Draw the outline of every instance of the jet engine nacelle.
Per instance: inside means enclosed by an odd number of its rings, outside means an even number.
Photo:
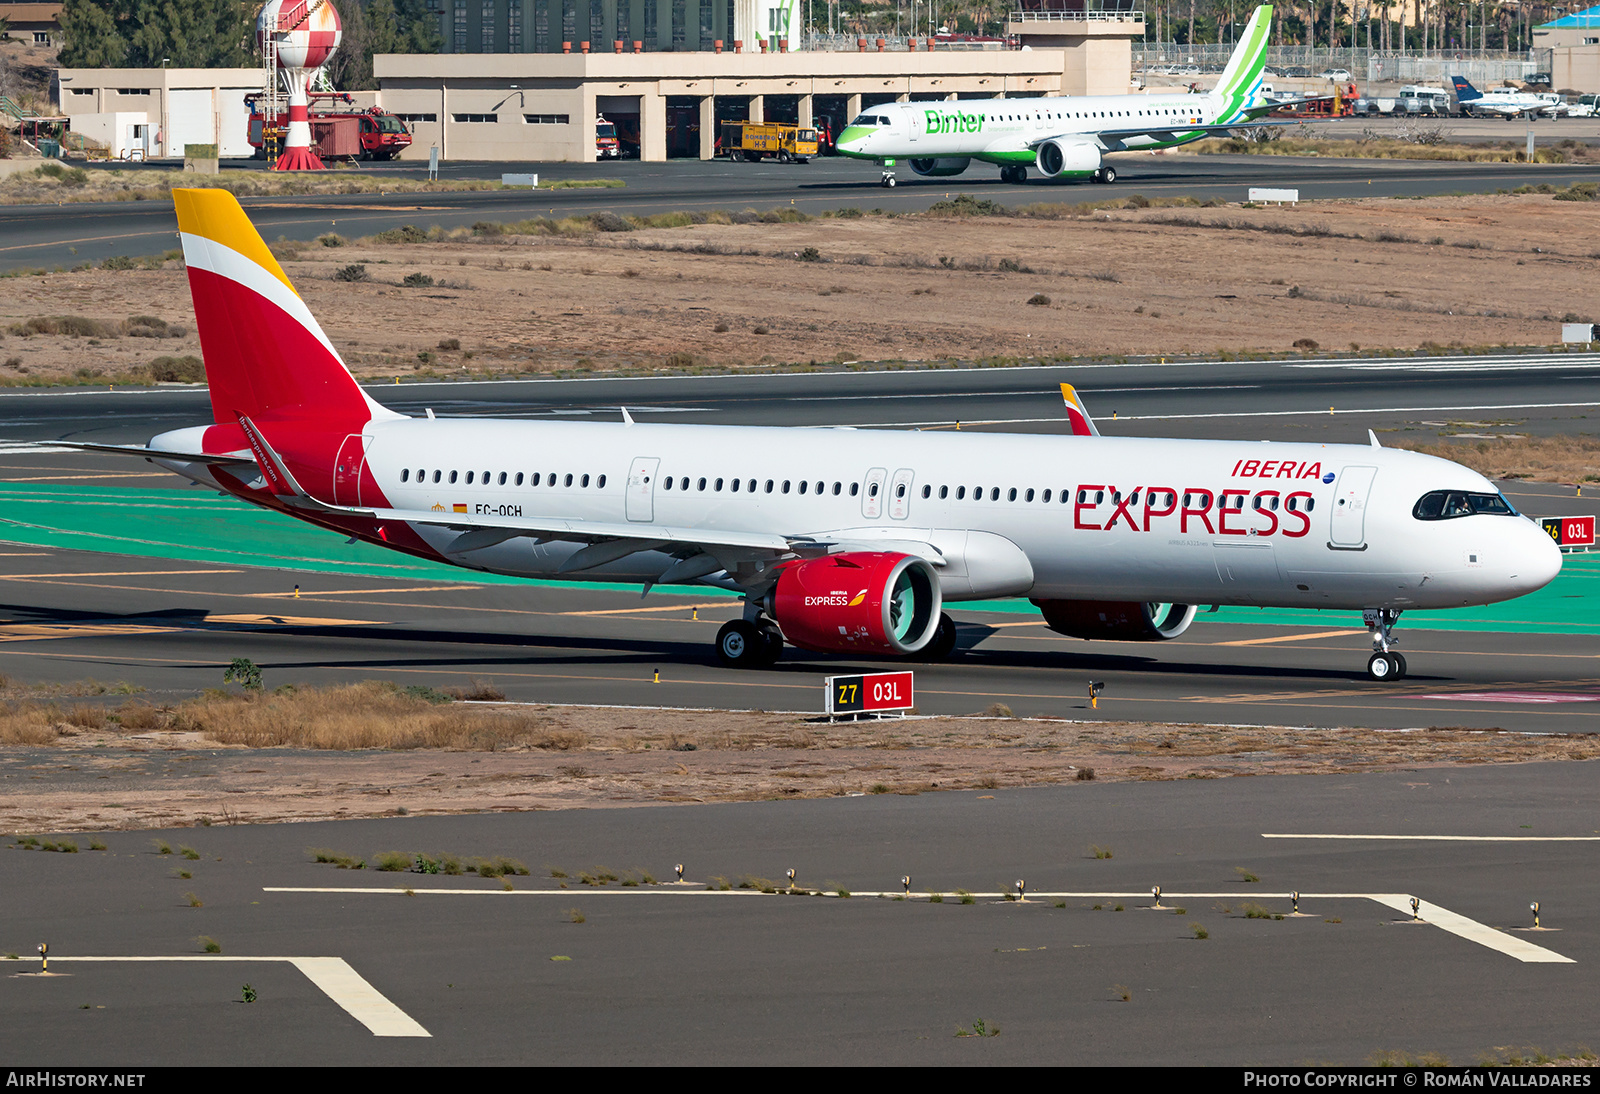
[[[1153,641],[1173,639],[1182,634],[1192,622],[1198,608],[1194,605],[1154,603],[1056,600],[1033,600],[1034,604],[1040,608],[1049,627],[1059,633],[1088,640]]]
[[[1102,154],[1100,149],[1094,145],[1083,141],[1065,141],[1054,139],[1043,142],[1036,148],[1036,166],[1042,175],[1052,178],[1064,175],[1091,174],[1102,167]]]
[[[940,583],[932,566],[922,558],[894,552],[847,552],[792,564],[784,569],[767,603],[768,613],[777,621],[789,643],[812,651],[912,654],[926,647],[938,633],[942,606]]]
[[[918,176],[933,177],[951,176],[963,173],[970,163],[970,157],[946,157],[942,158],[921,158],[908,160],[912,169]]]

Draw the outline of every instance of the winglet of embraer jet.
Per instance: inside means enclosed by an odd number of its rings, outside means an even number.
[[[1080,397],[1073,386],[1067,383],[1060,383],[1061,391],[1073,435],[1084,436],[1100,436]]]

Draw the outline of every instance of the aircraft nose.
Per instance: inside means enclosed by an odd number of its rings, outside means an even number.
[[[1515,572],[1509,578],[1521,593],[1533,592],[1549,584],[1562,570],[1562,556],[1558,545],[1540,526],[1525,520],[1518,530],[1513,555]]]

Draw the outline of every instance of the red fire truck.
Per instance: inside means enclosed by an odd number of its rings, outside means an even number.
[[[401,119],[377,107],[361,110],[355,109],[353,98],[345,93],[314,92],[309,95],[313,150],[322,159],[363,160],[391,160],[412,143],[412,136]],[[287,125],[287,111],[270,119],[263,119],[258,95],[248,95],[245,101],[250,110],[248,138],[256,159],[275,157],[282,144]]]

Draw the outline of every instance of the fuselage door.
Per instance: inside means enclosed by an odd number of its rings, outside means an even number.
[[[371,439],[358,434],[347,435],[336,456],[333,480],[334,505],[360,506],[360,483],[365,457],[366,445]]]
[[[626,516],[629,521],[648,522],[653,520],[653,496],[660,458],[648,457],[637,457],[632,462],[626,486]]]
[[[884,485],[888,472],[883,468],[872,468],[868,473],[863,483],[862,506],[862,516],[867,519],[878,519],[882,516]]]
[[[915,476],[912,469],[901,468],[896,471],[889,488],[889,515],[896,520],[904,520],[908,518],[911,501],[911,492]]]
[[[1365,545],[1364,522],[1368,498],[1378,468],[1369,466],[1353,466],[1342,469],[1337,484],[1331,519],[1330,546],[1344,548],[1360,548]]]

